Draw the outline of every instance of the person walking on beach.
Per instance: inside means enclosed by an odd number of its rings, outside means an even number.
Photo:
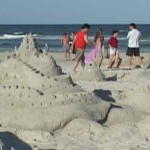
[[[70,38],[68,34],[64,33],[62,38],[61,41],[63,48],[65,52],[65,59],[66,61],[70,60],[70,46],[69,41],[70,43]]]
[[[116,29],[115,32],[114,30],[111,38],[110,38],[108,42],[110,50],[110,53],[109,64],[108,68],[112,68],[114,64],[114,68],[118,68],[119,64],[119,59],[121,58],[119,58],[118,43],[119,43],[118,38],[119,33]]]
[[[128,41],[128,48],[126,54],[128,56],[129,60],[129,68],[130,70],[133,62],[133,56],[137,57],[139,62],[140,67],[143,67],[143,63],[141,58],[140,55],[140,46],[139,42],[141,35],[140,31],[138,30],[137,29],[136,24],[133,23],[129,25],[129,30],[130,30],[127,37]]]
[[[88,32],[90,28],[90,25],[89,24],[86,24],[82,25],[82,27],[81,31],[79,31],[76,35],[74,39],[73,46],[75,43],[76,55],[75,61],[76,61],[74,65],[73,71],[76,72],[76,70],[80,61],[81,61],[81,65],[84,70],[85,64],[85,56],[84,54],[86,47],[89,43],[88,36]]]
[[[95,62],[95,64],[99,67],[100,67],[103,59],[102,49],[104,40],[103,31],[101,27],[100,29],[98,29],[95,35],[94,40],[95,47],[92,49],[85,59],[85,63],[88,64],[92,65],[93,62]]]
[[[96,33],[94,38],[94,42],[97,40],[95,39],[100,40],[100,47],[101,49],[97,56],[95,60],[96,65],[100,68],[102,64],[104,58],[105,52],[104,40],[105,40],[103,33],[103,29],[101,27]],[[99,37],[101,38],[98,38]]]

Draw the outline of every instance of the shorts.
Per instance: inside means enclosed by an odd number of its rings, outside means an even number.
[[[112,48],[111,46],[110,51],[110,55],[114,55],[118,52],[116,48]]]
[[[75,60],[77,61],[81,61],[84,62],[85,60],[84,50],[82,49],[77,49],[76,52],[76,56]]]
[[[128,47],[126,55],[129,56],[136,56],[136,57],[140,56],[140,49],[138,48],[130,48]]]
[[[64,46],[63,45],[63,49],[66,53],[70,52],[70,46],[68,45]]]

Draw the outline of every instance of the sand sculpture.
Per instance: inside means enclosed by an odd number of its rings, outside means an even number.
[[[104,81],[105,79],[105,77],[101,70],[99,66],[94,62],[92,65],[86,65],[84,69],[85,70],[82,70],[72,75],[73,79],[75,80],[77,79],[82,81],[97,82]]]
[[[36,43],[32,35],[30,34],[25,37],[21,45],[17,51],[11,55],[7,57],[5,61],[1,63],[0,68],[0,131],[9,131],[20,137],[23,135],[23,137],[28,136],[27,140],[33,132],[37,137],[41,137],[42,140],[46,138],[46,139],[51,138],[51,134],[53,134],[57,131],[61,129],[74,119],[79,118],[91,120],[95,121],[102,120],[105,118],[110,108],[110,104],[103,101],[92,93],[86,93],[81,87],[77,85],[72,81],[71,77],[62,73],[61,67],[57,65],[53,57],[49,54],[43,53],[37,48]]]
[[[103,81],[105,80],[105,76],[101,70],[101,66],[103,62],[103,60],[105,56],[105,49],[103,45],[102,52],[98,54],[98,55],[93,62],[93,64],[87,65],[86,63],[84,70],[82,70],[72,75],[73,79],[77,80],[76,79],[84,81],[94,82],[98,82]]]

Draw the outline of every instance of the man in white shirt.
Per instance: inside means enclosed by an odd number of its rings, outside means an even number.
[[[132,24],[129,25],[129,28],[130,30],[128,34],[127,39],[129,40],[128,45],[127,53],[126,54],[129,58],[129,68],[131,68],[133,59],[133,56],[138,57],[139,64],[142,68],[142,60],[140,56],[140,46],[139,42],[141,35],[140,31],[138,30],[137,29],[136,25],[132,23]]]

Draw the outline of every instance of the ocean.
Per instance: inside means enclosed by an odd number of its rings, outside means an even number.
[[[63,33],[66,33],[71,34],[72,31],[76,32],[80,30],[81,25],[0,25],[0,52],[8,51],[12,51],[15,47],[19,47],[20,43],[21,43],[22,39],[26,34],[31,33],[33,34],[37,41],[37,43],[40,48],[44,48],[45,44],[47,43],[51,51],[59,52],[62,51],[62,48],[60,40]],[[89,33],[89,38],[92,42],[95,33],[99,27],[103,28],[104,32],[105,40],[105,47],[108,48],[107,44],[108,40],[111,36],[112,30],[117,30],[120,32],[119,39],[119,49],[121,52],[125,52],[127,48],[127,41],[126,37],[128,32],[128,25],[106,25],[102,24],[104,25],[91,25],[91,29]],[[140,30],[142,34],[141,41],[141,52],[150,52],[150,25],[138,25],[138,29]],[[93,47],[88,47],[87,50],[88,51]]]

